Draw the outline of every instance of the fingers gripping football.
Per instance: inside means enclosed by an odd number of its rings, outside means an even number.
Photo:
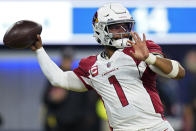
[[[146,45],[146,38],[144,33],[143,36],[143,40],[141,40],[141,39],[137,32],[131,32],[131,35],[133,39],[135,42],[135,43],[132,41],[128,41],[131,45],[132,46],[134,51],[130,51],[131,57],[132,55],[135,59],[144,61],[147,57],[148,59],[149,53],[149,51]]]
[[[41,48],[42,46],[42,41],[40,35],[38,33],[37,38],[37,42],[36,40],[35,45],[34,43],[31,47],[32,51],[34,51]]]

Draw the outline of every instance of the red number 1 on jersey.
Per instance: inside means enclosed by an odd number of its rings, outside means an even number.
[[[112,83],[113,85],[120,100],[123,107],[129,104],[125,95],[121,87],[121,86],[118,81],[114,75],[112,75],[112,76],[108,78],[108,79],[111,85]]]

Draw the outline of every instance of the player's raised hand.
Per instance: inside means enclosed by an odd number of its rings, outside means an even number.
[[[42,47],[42,41],[40,35],[38,33],[37,38],[37,42],[36,40],[35,45],[34,43],[31,47],[32,51],[36,51],[38,49]]]
[[[135,42],[135,43],[132,41],[128,41],[132,46],[134,50],[135,51],[130,51],[131,57],[132,55],[135,59],[144,61],[145,59],[146,61],[146,57],[147,59],[149,55],[149,51],[146,45],[146,38],[144,32],[143,35],[143,39],[142,41],[137,32],[131,32],[131,35]]]

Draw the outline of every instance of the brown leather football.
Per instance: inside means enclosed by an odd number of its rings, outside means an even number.
[[[29,47],[36,42],[37,38],[37,34],[41,34],[42,28],[42,26],[36,22],[28,20],[22,20],[13,24],[6,32],[4,36],[3,41],[4,45],[5,45],[11,48],[20,49],[28,48]]]

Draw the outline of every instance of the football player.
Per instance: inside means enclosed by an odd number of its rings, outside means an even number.
[[[72,71],[63,72],[49,57],[42,46],[41,38],[38,34],[38,41],[31,48],[36,53],[41,69],[53,86],[75,91],[82,92],[92,89],[98,93],[103,101],[107,114],[111,130],[116,131],[134,131],[138,130],[153,131],[173,131],[173,129],[169,123],[165,118],[163,114],[164,112],[163,107],[156,86],[156,74],[173,79],[179,79],[183,78],[185,74],[185,70],[177,61],[164,58],[161,47],[150,40],[146,40],[145,33],[142,38],[135,32],[133,30],[135,22],[127,9],[120,4],[115,3],[111,3],[103,6],[98,9],[93,18],[93,24],[94,36],[98,43],[105,47],[104,51],[95,56],[90,56],[81,60],[78,68],[77,68]]]

